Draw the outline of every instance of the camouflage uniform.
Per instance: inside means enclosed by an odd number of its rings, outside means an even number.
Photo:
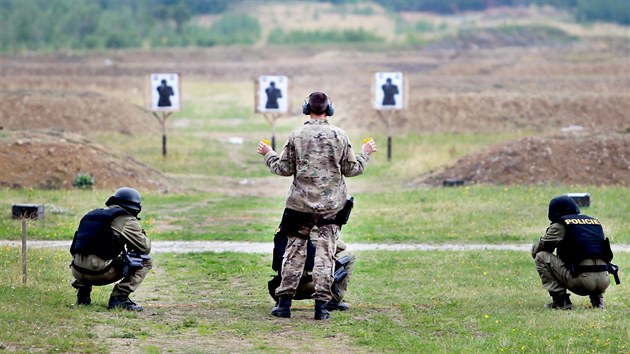
[[[561,259],[556,255],[552,253],[556,246],[565,237],[565,228],[563,224],[559,223],[552,223],[547,229],[545,235],[532,246],[532,256],[535,260],[536,267],[542,281],[544,288],[550,293],[565,293],[567,289],[578,295],[585,296],[591,294],[603,294],[610,284],[610,279],[607,272],[585,272],[576,277],[572,277],[569,270]],[[608,264],[600,259],[585,259],[578,265],[582,266],[601,265]]]
[[[334,256],[335,261],[347,256],[351,259],[345,267],[347,275],[338,285],[339,293],[332,293],[333,299],[338,302],[342,302],[348,287],[348,284],[352,274],[356,260],[356,256],[352,252],[348,251],[345,243],[339,238],[336,243],[336,252]],[[312,281],[301,284],[297,289],[296,294],[296,298],[305,298],[303,299],[311,298],[315,291],[314,285]],[[314,242],[318,241],[316,233],[313,233],[311,239]]]
[[[111,262],[119,262],[119,259],[107,260],[103,259],[96,255],[85,254],[76,254],[73,258],[73,264],[79,267],[90,271],[96,273],[108,267],[111,267],[106,273],[94,275],[81,273],[71,266],[71,272],[75,279],[72,283],[72,286],[77,289],[87,288],[91,289],[93,285],[97,286],[110,284],[120,280],[122,280],[114,286],[111,296],[118,296],[128,295],[136,290],[142,282],[152,267],[152,259],[145,259],[143,262],[144,267],[124,278],[120,267],[115,266],[111,266]],[[136,217],[127,214],[116,217],[110,224],[114,234],[124,239],[129,248],[135,249],[144,254],[149,254],[151,250],[151,242],[140,226]]]
[[[289,295],[294,296],[305,265],[307,240],[313,227],[317,225],[319,229],[313,274],[315,290],[314,300],[330,301],[332,297],[331,287],[333,280],[334,256],[340,226],[327,222],[334,219],[337,212],[342,209],[347,199],[347,189],[343,178],[362,174],[369,160],[369,155],[364,152],[355,155],[347,135],[343,130],[330,124],[327,119],[309,119],[304,125],[291,133],[281,154],[270,151],[264,156],[266,164],[273,173],[283,176],[293,176],[293,181],[286,202],[286,208],[310,214],[309,220],[303,222],[296,235],[289,235],[282,268],[282,282],[276,291],[277,296]]]

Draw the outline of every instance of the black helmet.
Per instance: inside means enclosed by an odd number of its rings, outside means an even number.
[[[566,195],[562,195],[552,199],[549,204],[548,217],[551,222],[559,222],[560,217],[567,215],[575,215],[581,213],[575,201],[570,197]]]
[[[132,215],[137,216],[140,212],[142,208],[141,199],[139,192],[132,188],[128,187],[123,187],[116,190],[114,194],[109,198],[105,204],[106,206],[117,205],[122,207],[131,213]]]

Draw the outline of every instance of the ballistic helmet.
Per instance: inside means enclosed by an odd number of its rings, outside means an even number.
[[[132,188],[128,187],[123,187],[116,190],[114,194],[109,198],[105,204],[106,206],[117,205],[122,207],[132,214],[132,215],[137,216],[141,211],[142,206],[141,201],[141,197],[138,191]]]
[[[575,201],[570,197],[566,195],[562,195],[552,199],[549,204],[548,217],[551,222],[559,222],[561,217],[567,215],[575,215],[581,213]]]

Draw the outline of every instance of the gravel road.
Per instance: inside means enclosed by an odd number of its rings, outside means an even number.
[[[152,253],[181,253],[204,252],[231,252],[254,253],[271,253],[274,245],[270,242],[244,242],[222,241],[152,241]],[[348,243],[348,248],[353,251],[380,250],[392,251],[405,250],[430,251],[438,250],[455,251],[482,250],[508,250],[528,252],[531,248],[531,244],[399,244],[365,243]],[[40,248],[69,249],[71,241],[53,241],[27,240],[27,248]],[[21,241],[16,241],[0,240],[0,247],[21,247]],[[630,245],[612,245],[613,252],[630,252]]]

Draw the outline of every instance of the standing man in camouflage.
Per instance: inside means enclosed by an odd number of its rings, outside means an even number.
[[[532,246],[532,254],[543,285],[552,298],[552,302],[545,305],[545,308],[571,310],[572,306],[567,289],[578,295],[589,296],[592,308],[604,308],[603,295],[610,283],[608,272],[613,273],[618,281],[615,265],[609,263],[613,257],[609,241],[604,235],[600,221],[592,217],[580,214],[580,210],[574,200],[565,194],[552,199],[549,204],[548,217],[551,222],[544,235]]]
[[[285,250],[282,268],[282,282],[276,291],[279,301],[272,311],[273,316],[289,318],[291,314],[291,304],[303,272],[306,260],[306,250],[311,230],[317,225],[319,231],[313,273],[315,307],[314,318],[321,321],[330,317],[326,305],[333,298],[332,293],[334,255],[338,236],[339,226],[334,224],[336,215],[345,205],[347,198],[347,189],[343,178],[362,174],[369,160],[369,155],[377,150],[373,139],[363,145],[359,154],[355,155],[346,132],[328,122],[327,116],[333,116],[334,108],[328,96],[322,92],[312,92],[303,104],[303,114],[311,116],[308,121],[290,134],[280,156],[262,141],[258,147],[258,153],[262,155],[271,172],[283,176],[293,176],[293,182],[286,201],[286,207],[291,214],[288,219],[293,221],[288,227],[288,243]]]
[[[334,275],[332,289],[332,299],[327,303],[326,308],[329,311],[346,311],[351,307],[343,300],[353,273],[356,257],[354,253],[348,250],[346,245],[341,238],[341,232],[339,232],[339,237],[336,241],[336,251],[334,257]],[[295,294],[292,300],[299,300],[312,299],[315,292],[312,273],[313,268],[318,232],[317,227],[314,227],[310,235],[310,239],[307,243],[307,253],[304,270]],[[288,221],[284,220],[275,232],[274,239],[274,243],[272,269],[277,272],[277,276],[274,276],[268,283],[268,288],[270,295],[277,303],[279,300],[275,290],[280,286],[282,280],[281,275],[283,258],[285,249],[288,242],[288,237],[284,228]]]

